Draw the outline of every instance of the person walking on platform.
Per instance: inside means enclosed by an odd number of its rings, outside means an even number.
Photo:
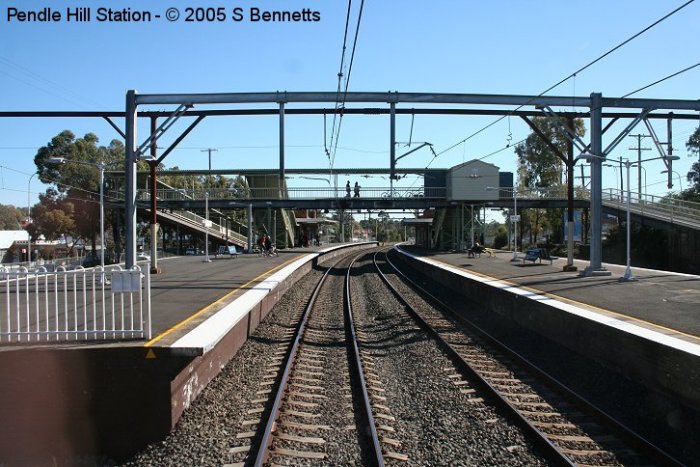
[[[356,180],[354,187],[354,196],[355,198],[360,197],[360,186],[358,182]]]
[[[350,181],[348,180],[346,184],[346,197],[350,197],[351,196],[351,192]]]
[[[266,235],[264,234],[262,234],[258,241],[258,245],[261,255],[264,251],[265,247],[265,243]]]
[[[272,243],[271,239],[269,235],[266,235],[265,238],[264,243],[264,247],[267,254],[269,257],[272,253]]]

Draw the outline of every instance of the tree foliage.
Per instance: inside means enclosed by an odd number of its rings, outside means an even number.
[[[64,234],[79,239],[91,240],[94,249],[99,231],[99,203],[100,179],[97,164],[101,162],[110,168],[124,168],[124,146],[119,140],[113,140],[108,147],[98,145],[99,140],[96,135],[89,133],[78,139],[71,131],[65,130],[53,137],[48,144],[38,150],[34,160],[40,180],[53,186],[40,199],[40,204],[31,210],[36,220],[30,233],[35,238],[42,233],[47,239],[55,239]],[[63,158],[68,162],[60,164],[53,163],[49,159],[58,157]],[[104,216],[107,223],[109,216]]]
[[[18,208],[13,205],[4,205],[0,204],[0,230],[19,230],[21,225],[21,221],[25,218],[25,209],[24,211]]]
[[[683,191],[680,196],[681,198],[686,200],[700,202],[700,125],[689,138],[686,144],[686,146],[690,155],[698,157],[698,161],[693,164],[690,172],[688,175],[688,179],[691,184],[689,188]]]
[[[524,142],[515,147],[515,152],[518,157],[518,192],[525,192],[532,188],[532,194],[537,193],[533,189],[562,187],[566,183],[565,176],[566,166],[563,160],[533,131]],[[521,210],[521,238],[527,237],[531,244],[537,243],[541,233],[548,231],[552,233],[555,241],[561,236],[563,220],[563,209],[533,209]],[[556,121],[545,117],[534,117],[533,123],[561,154],[567,155],[569,141],[565,133]],[[573,132],[580,137],[585,136],[585,127],[582,119],[574,119],[573,124]]]

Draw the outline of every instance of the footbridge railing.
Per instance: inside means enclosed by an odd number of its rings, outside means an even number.
[[[199,230],[204,231],[204,218],[190,211],[183,209],[173,209],[166,211],[159,210],[158,215],[172,220],[181,224],[188,225]],[[245,245],[247,241],[247,237],[240,233],[227,227],[220,225],[212,221],[208,232],[222,239],[228,239],[240,245]],[[191,200],[194,198],[187,196],[186,190],[182,189],[162,189],[158,191],[158,200]],[[106,196],[114,200],[124,200],[124,192],[117,190],[110,190]],[[150,190],[139,189],[138,192],[138,201],[150,201]],[[202,191],[202,201],[204,198],[204,193],[207,191]],[[212,216],[210,216],[210,221],[212,220]],[[166,194],[165,198],[162,193]]]
[[[700,229],[700,203],[682,200],[666,196],[659,196],[630,192],[630,212],[640,215],[654,218],[677,224],[682,224],[695,229]],[[622,211],[626,211],[627,207],[627,192],[617,189],[607,189],[603,191],[603,205],[612,208]]]
[[[284,199],[299,200],[361,197],[366,198],[406,198],[415,197],[444,198],[446,191],[445,187],[427,188],[419,187],[415,188],[381,187],[373,187],[361,188],[357,194],[352,190],[348,193],[345,188],[321,187],[306,187],[292,188],[285,188],[286,195]],[[280,188],[268,187],[261,188],[246,188],[245,199],[238,189],[224,188],[192,189],[159,189],[157,199],[165,201],[175,201],[184,200],[203,201],[208,193],[209,199],[239,201],[243,203],[252,199],[280,199]],[[150,195],[148,190],[141,189],[137,191],[137,201],[148,201]]]

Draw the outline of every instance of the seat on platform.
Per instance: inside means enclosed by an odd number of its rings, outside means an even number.
[[[220,255],[221,256],[229,255],[229,257],[234,257],[238,255],[239,254],[235,246],[219,246],[215,256],[217,259]]]

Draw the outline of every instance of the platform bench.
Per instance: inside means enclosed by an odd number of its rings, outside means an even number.
[[[229,255],[229,257],[234,257],[234,258],[239,254],[235,246],[219,246],[219,247],[216,253],[215,258],[217,258],[221,256]]]
[[[548,260],[552,265],[553,259],[549,254],[549,253],[546,249],[540,248],[530,248],[526,251],[526,255],[523,259],[523,263],[527,261],[532,261],[533,263],[537,261],[541,264],[543,259]]]

